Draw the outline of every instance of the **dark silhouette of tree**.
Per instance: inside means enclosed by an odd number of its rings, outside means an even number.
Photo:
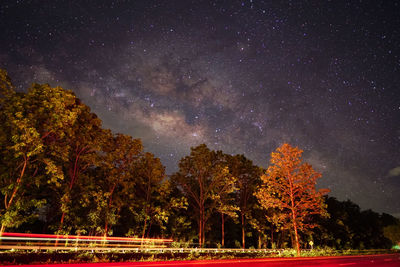
[[[327,206],[327,211],[331,217],[327,218],[320,218],[319,227],[313,230],[314,240],[321,246],[328,246],[337,249],[362,249],[385,248],[390,248],[391,244],[384,231],[386,227],[396,224],[396,218],[388,214],[379,214],[370,210],[361,211],[360,207],[356,204],[349,200],[344,201],[340,201],[333,197],[328,197],[324,200]]]

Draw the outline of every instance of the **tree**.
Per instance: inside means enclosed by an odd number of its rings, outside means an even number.
[[[370,210],[361,211],[359,206],[349,200],[344,201],[340,201],[332,197],[326,197],[325,202],[327,206],[327,211],[329,214],[329,218],[319,218],[319,227],[313,229],[313,233],[315,244],[319,246],[328,246],[337,249],[362,249],[385,248],[390,248],[392,244],[385,232],[386,227],[397,224],[399,220],[388,214],[379,214]]]
[[[212,189],[213,193],[212,199],[216,202],[216,210],[221,216],[221,244],[223,248],[225,245],[225,229],[224,229],[226,218],[225,216],[233,218],[237,218],[237,213],[236,213],[239,209],[234,203],[234,199],[233,192],[237,191],[236,184],[236,178],[231,175],[227,166],[218,173],[221,177],[216,178],[216,182],[217,181]]]
[[[179,188],[179,187],[173,179],[169,179],[165,182],[168,182],[168,193],[166,197],[165,201],[168,205],[169,215],[167,227],[167,232],[171,234],[171,238],[184,242],[195,239],[197,235],[197,231],[191,227],[192,223],[190,216],[188,213],[188,201],[183,192]]]
[[[319,223],[320,227],[312,229],[314,230],[314,244],[322,247],[327,246],[337,249],[349,249],[354,247],[352,239],[354,235],[352,227],[354,222],[358,223],[360,215],[360,207],[349,201],[342,202],[337,200],[336,198],[325,196],[325,203],[327,207],[327,211],[330,215],[329,218],[319,218]]]
[[[397,224],[395,224],[389,225],[383,228],[384,236],[391,241],[392,245],[395,246],[400,246],[400,222],[398,219]]]
[[[16,94],[15,89],[8,74],[6,70],[2,69],[0,69],[0,108],[3,107],[4,104],[6,104],[11,96],[15,95]]]
[[[65,142],[70,148],[68,152],[68,160],[61,162],[64,166],[66,174],[66,178],[61,186],[62,194],[61,199],[57,199],[60,204],[61,202],[61,210],[62,212],[58,229],[61,231],[63,227],[65,216],[70,214],[66,213],[71,210],[70,205],[78,205],[79,198],[74,197],[74,189],[76,184],[80,185],[79,177],[89,168],[99,164],[99,157],[98,155],[104,142],[107,132],[101,128],[101,120],[94,114],[90,112],[90,108],[77,99],[76,104],[80,110],[76,123],[68,130],[68,135]],[[79,196],[80,192],[76,192]]]
[[[261,205],[264,209],[277,208],[280,213],[275,213],[269,218],[274,224],[292,228],[295,240],[297,255],[300,256],[300,244],[298,231],[310,229],[316,226],[310,219],[311,216],[316,214],[327,215],[322,197],[330,190],[321,188],[318,192],[315,187],[317,179],[321,177],[321,174],[315,171],[309,163],[302,163],[301,155],[303,151],[296,147],[293,147],[288,144],[284,144],[275,151],[271,153],[270,165],[266,172],[261,178],[263,182],[263,186],[257,191],[256,195]]]
[[[122,134],[117,134],[114,136],[110,136],[103,150],[104,154],[101,165],[102,170],[105,179],[102,181],[104,194],[107,200],[107,206],[104,221],[104,235],[108,235],[109,230],[109,226],[116,223],[116,218],[124,204],[126,196],[132,194],[131,189],[135,184],[134,168],[142,150],[142,142],[138,139],[134,139],[130,136]],[[117,190],[118,194],[114,194]]]
[[[256,189],[261,183],[260,176],[261,172],[261,168],[257,166],[253,165],[252,161],[248,159],[243,155],[236,155],[234,156],[229,156],[228,161],[229,169],[232,176],[236,178],[237,182],[237,188],[236,201],[239,206],[239,212],[241,225],[242,239],[242,248],[245,249],[245,238],[246,234],[245,230],[247,222],[247,220],[251,218],[251,213],[254,207],[257,202],[254,196]]]
[[[58,146],[54,145],[64,139],[66,131],[75,123],[78,112],[74,105],[76,97],[73,93],[59,87],[53,88],[48,85],[33,84],[27,93],[13,93],[7,80],[1,82],[2,91],[1,114],[4,129],[1,134],[3,143],[2,154],[7,154],[7,163],[3,160],[10,172],[2,177],[1,190],[4,206],[1,210],[1,225],[0,234],[8,227],[18,225],[17,219],[19,212],[25,208],[22,202],[31,204],[34,199],[23,200],[26,196],[27,186],[32,184],[37,186],[51,184],[59,185],[64,176],[61,167],[56,164],[57,159],[64,161],[68,146]],[[44,201],[39,201],[34,204],[38,208]]]
[[[162,183],[165,177],[165,168],[161,163],[161,161],[152,154],[147,152],[138,159],[135,171],[135,176],[137,181],[135,187],[136,201],[135,213],[138,214],[142,223],[142,233],[141,235],[142,239],[145,237],[146,231],[150,230],[151,225],[155,220],[160,224],[167,219],[166,211],[160,206],[161,198],[164,196],[165,190]]]
[[[173,181],[180,189],[189,202],[189,207],[193,208],[195,212],[198,225],[199,246],[203,246],[205,242],[205,226],[212,213],[215,212],[218,202],[216,197],[233,189],[229,187],[224,187],[220,188],[219,186],[227,182],[230,177],[224,170],[226,168],[221,161],[222,152],[217,152],[209,150],[205,144],[203,144],[196,147],[192,147],[190,155],[181,159],[179,163],[179,171],[171,177]],[[234,185],[231,183],[227,183],[227,184]]]

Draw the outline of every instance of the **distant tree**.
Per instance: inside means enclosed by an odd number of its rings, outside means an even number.
[[[383,230],[383,227],[380,214],[369,209],[370,210],[365,210],[360,213],[360,216],[357,224],[354,228],[354,230],[357,234],[353,238],[356,243],[357,247],[361,249],[386,248],[390,248],[390,241],[385,238]]]
[[[258,191],[256,195],[260,203],[265,209],[274,208],[278,209],[280,213],[273,213],[272,218],[269,218],[273,223],[287,227],[291,227],[294,233],[297,255],[300,256],[300,244],[298,231],[312,228],[316,226],[313,222],[309,220],[311,215],[319,214],[323,215],[327,215],[323,200],[323,195],[327,193],[328,189],[315,190],[316,180],[322,176],[317,172],[307,163],[302,163],[301,156],[303,151],[296,147],[293,147],[288,144],[284,144],[275,151],[271,153],[270,165],[266,172],[261,178],[263,182],[263,186]]]
[[[396,224],[387,225],[389,226],[384,227],[383,232],[384,232],[384,236],[389,239],[392,243],[392,245],[395,245],[400,246],[400,222],[398,219]]]
[[[358,205],[349,200],[344,201],[340,201],[333,197],[326,197],[325,202],[327,206],[327,211],[330,215],[329,218],[319,218],[319,228],[313,229],[313,233],[315,244],[321,246],[328,246],[337,249],[362,249],[385,248],[391,248],[391,243],[390,239],[385,233],[386,227],[396,224],[398,220],[389,214],[381,214],[368,210],[362,211]]]

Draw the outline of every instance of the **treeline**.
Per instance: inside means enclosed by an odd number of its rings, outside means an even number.
[[[16,92],[5,70],[0,70],[0,219],[1,226],[0,234],[5,231],[91,235],[103,235],[149,237],[171,237],[176,241],[192,243],[209,247],[223,246],[228,247],[282,248],[295,247],[296,241],[303,248],[309,247],[312,240],[314,246],[327,246],[338,249],[357,248],[387,248],[399,241],[400,221],[390,215],[361,210],[357,205],[349,201],[342,202],[315,191],[315,179],[320,177],[308,164],[300,164],[301,151],[287,146],[297,157],[299,169],[295,171],[301,180],[294,180],[294,194],[287,196],[300,205],[286,205],[285,198],[284,183],[293,186],[279,162],[285,154],[284,146],[274,154],[277,161],[272,163],[268,170],[264,170],[242,155],[231,155],[211,150],[204,144],[191,149],[191,153],[179,161],[179,171],[167,178],[161,161],[151,153],[145,151],[140,140],[102,128],[100,119],[70,91],[59,87],[53,88],[48,85],[33,84],[26,93]]]

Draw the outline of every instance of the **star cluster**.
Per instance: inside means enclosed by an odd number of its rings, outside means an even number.
[[[394,1],[188,1],[174,1],[1,1],[0,6],[0,28],[2,35],[0,42],[0,67],[6,68],[20,90],[25,90],[31,82],[48,83],[71,89],[102,119],[105,127],[143,139],[146,149],[159,156],[170,174],[176,170],[179,159],[189,153],[190,146],[206,143],[211,149],[220,149],[227,153],[243,154],[261,166],[267,167],[270,152],[285,141],[305,150],[304,158],[324,174],[319,186],[331,188],[331,194],[341,199],[350,199],[363,207],[400,216],[400,207],[396,199],[400,190],[400,34],[400,5]]]

